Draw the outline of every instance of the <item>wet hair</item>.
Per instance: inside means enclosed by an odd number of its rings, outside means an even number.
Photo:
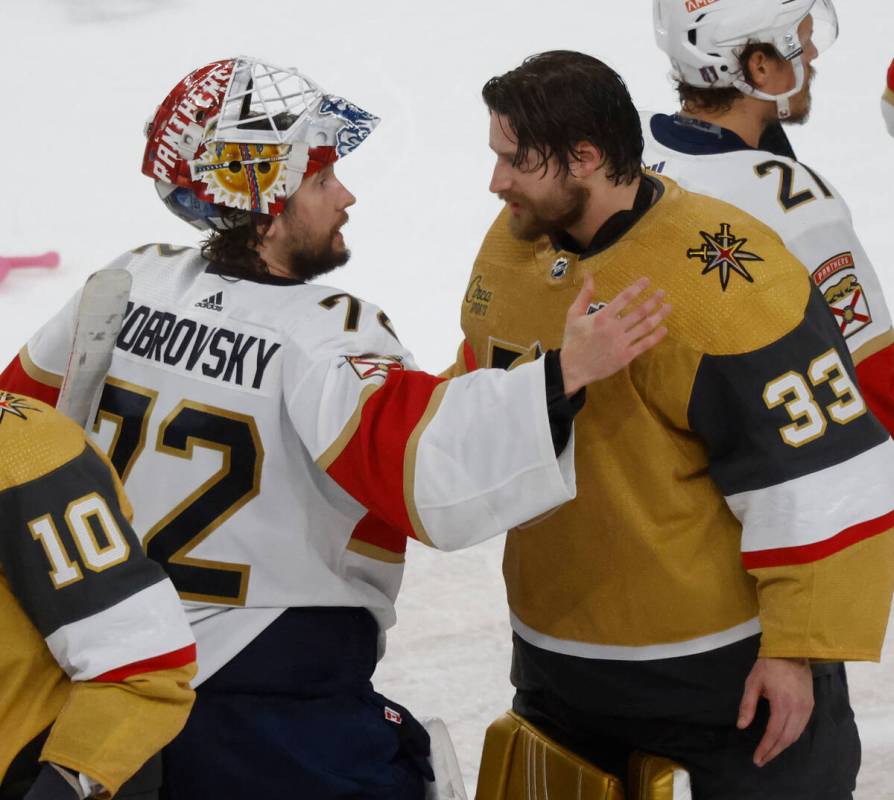
[[[489,110],[506,118],[518,143],[513,166],[525,164],[531,151],[538,155],[534,169],[546,172],[551,162],[560,174],[568,174],[571,162],[580,160],[576,148],[584,140],[599,149],[603,156],[607,177],[616,184],[631,184],[640,176],[643,142],[640,118],[622,79],[615,71],[594,57],[572,51],[550,51],[528,57],[519,67],[489,80],[482,89],[482,96]]]
[[[239,278],[256,278],[267,274],[267,268],[257,249],[261,239],[257,225],[265,218],[258,215],[252,215],[248,222],[231,228],[212,230],[201,244],[201,252],[203,257],[217,265],[222,273]]]
[[[735,103],[743,97],[742,92],[734,86],[714,88],[695,87],[682,81],[677,81],[676,87],[681,106],[688,110],[695,112],[723,113],[730,110]],[[782,58],[774,46],[768,43],[751,42],[747,44],[738,57],[740,75],[744,76],[748,83],[752,83],[748,68],[751,56],[758,52],[777,60]]]

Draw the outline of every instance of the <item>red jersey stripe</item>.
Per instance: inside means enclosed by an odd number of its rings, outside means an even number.
[[[15,357],[0,375],[0,389],[15,393],[29,396],[55,407],[59,397],[60,389],[58,385],[54,386],[37,379],[31,375],[24,365],[20,354]]]
[[[360,541],[396,554],[404,554],[406,550],[407,538],[404,533],[392,527],[371,513],[367,513],[357,524],[352,532],[351,541]]]
[[[807,545],[742,553],[742,563],[746,570],[770,567],[788,566],[810,563],[821,560],[861,541],[886,532],[894,526],[894,510],[882,516],[850,527],[828,539]]]
[[[856,367],[858,383],[869,408],[889,432],[894,434],[894,343],[889,345],[862,360]]]
[[[196,645],[192,644],[188,646],[172,652],[140,661],[114,669],[93,678],[90,682],[107,682],[111,683],[120,682],[131,676],[145,673],[170,669],[174,669],[188,665],[196,660]]]
[[[326,471],[337,483],[384,523],[404,535],[416,537],[406,496],[405,461],[409,441],[428,408],[435,390],[445,379],[415,371],[392,370],[384,383],[364,404],[358,428]]]
[[[467,340],[464,340],[463,345],[463,355],[466,371],[469,372],[475,371],[477,368],[476,360],[471,346]]]

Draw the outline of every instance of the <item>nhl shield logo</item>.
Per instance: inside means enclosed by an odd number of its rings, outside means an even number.
[[[568,257],[560,256],[554,262],[550,271],[550,274],[553,279],[559,280],[565,277],[569,266]]]

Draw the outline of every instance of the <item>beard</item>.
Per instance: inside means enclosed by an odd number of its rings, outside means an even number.
[[[534,201],[524,196],[507,192],[499,195],[505,202],[517,203],[520,207],[518,214],[512,213],[509,219],[510,231],[515,238],[525,241],[534,241],[545,235],[557,234],[576,224],[582,217],[590,198],[590,191],[586,186],[562,184],[562,188],[553,196],[542,200]]]
[[[791,112],[789,117],[784,120],[784,124],[805,124],[808,120],[810,115],[812,102],[811,91],[811,87],[817,71],[810,65],[805,75],[804,87],[790,101]]]
[[[296,244],[289,256],[288,264],[290,271],[295,278],[306,282],[322,275],[326,274],[347,263],[350,257],[350,250],[346,248],[339,234],[339,228],[346,222],[347,214],[345,219],[332,228],[327,236],[313,242],[308,234],[297,238]]]

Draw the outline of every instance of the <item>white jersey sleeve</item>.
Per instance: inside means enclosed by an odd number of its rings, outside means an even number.
[[[317,465],[380,519],[409,536],[444,549],[455,549],[492,537],[574,497],[573,446],[556,459],[547,414],[544,370],[542,360],[511,371],[487,370],[448,380],[419,371],[408,353],[395,338],[384,314],[377,307],[335,291],[322,297],[288,341],[284,362],[284,391],[289,417]]]

